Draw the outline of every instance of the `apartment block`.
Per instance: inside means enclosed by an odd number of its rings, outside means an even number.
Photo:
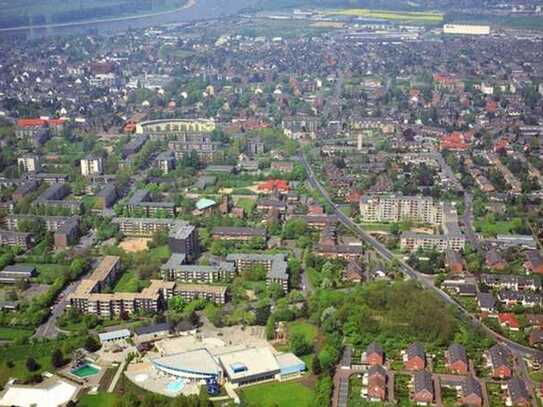
[[[23,172],[31,172],[35,173],[40,171],[41,167],[40,157],[36,155],[23,155],[22,157],[18,157],[17,162],[18,168]]]
[[[405,220],[435,225],[439,225],[442,221],[443,211],[442,205],[434,202],[432,197],[391,195],[364,195],[360,201],[360,211],[361,217],[364,222],[397,222]]]
[[[266,254],[249,254],[233,253],[227,255],[226,261],[234,263],[235,266],[238,273],[240,273],[250,269],[256,266],[263,266],[267,273],[267,285],[269,286],[274,283],[278,283],[284,291],[288,291],[288,265],[286,259],[286,254],[264,255]]]

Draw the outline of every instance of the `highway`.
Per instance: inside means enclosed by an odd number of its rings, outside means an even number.
[[[307,161],[305,154],[298,157],[305,168],[310,185],[319,192],[326,202],[330,205],[338,219],[343,225],[352,231],[364,242],[370,246],[383,258],[388,261],[395,259],[399,262],[399,268],[402,273],[410,278],[415,280],[423,287],[434,291],[442,301],[456,309],[464,320],[476,327],[481,329],[491,336],[498,342],[506,345],[515,353],[525,357],[534,356],[543,356],[543,352],[517,343],[500,335],[489,328],[463,307],[455,301],[446,293],[437,287],[425,276],[411,267],[403,260],[399,259],[382,244],[366,232],[361,228],[335,206],[328,193],[316,178],[313,170]]]

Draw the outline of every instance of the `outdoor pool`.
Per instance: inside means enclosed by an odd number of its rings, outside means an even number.
[[[177,393],[183,390],[184,387],[186,382],[183,380],[179,379],[177,380],[176,380],[167,384],[166,386],[166,390],[170,393]]]
[[[87,363],[77,368],[72,370],[71,373],[78,377],[83,378],[95,375],[100,372],[100,368],[90,364]]]

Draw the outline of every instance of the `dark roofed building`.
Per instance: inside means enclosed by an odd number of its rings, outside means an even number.
[[[527,389],[525,382],[518,377],[514,376],[507,382],[508,396],[510,400],[512,406],[530,406],[530,396]]]
[[[418,403],[429,404],[433,401],[434,397],[434,388],[433,383],[432,374],[424,370],[418,370],[414,375],[413,379],[414,385],[413,400]]]
[[[510,378],[512,374],[512,371],[509,360],[510,354],[509,350],[503,346],[497,344],[492,347],[488,350],[487,357],[488,363],[492,370],[492,377],[497,378]]]
[[[426,356],[424,348],[422,344],[415,342],[408,347],[406,351],[404,360],[405,364],[405,368],[408,370],[418,370],[426,368]]]
[[[483,398],[482,389],[480,382],[473,376],[467,377],[462,386],[462,404],[469,406],[478,407],[482,406],[483,402]]]
[[[376,342],[372,342],[367,346],[365,354],[366,358],[365,359],[366,363],[370,365],[384,365],[384,353],[383,349],[380,344]]]
[[[448,367],[450,371],[456,374],[465,374],[468,372],[469,366],[467,355],[464,347],[454,342],[448,349],[447,354],[447,361]]]

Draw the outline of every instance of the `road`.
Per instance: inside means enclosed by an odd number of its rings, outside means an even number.
[[[34,336],[39,337],[53,338],[57,336],[58,332],[56,328],[56,323],[58,319],[63,313],[66,307],[66,303],[65,298],[70,294],[74,292],[76,288],[80,281],[75,281],[66,286],[66,287],[57,298],[56,303],[54,304],[49,317],[46,322],[39,326],[36,330]]]
[[[473,198],[470,192],[464,191],[464,213],[463,217],[464,229],[465,234],[470,243],[475,249],[480,250],[481,246],[479,239],[475,231],[473,223],[474,223],[473,206]]]
[[[307,161],[305,154],[298,158],[305,167],[309,182],[313,188],[317,190],[333,210],[339,221],[346,227],[352,231],[364,242],[370,246],[383,258],[388,261],[395,259],[398,261],[400,271],[408,277],[415,280],[424,288],[429,289],[434,291],[442,301],[456,309],[464,320],[476,327],[481,329],[498,342],[506,345],[515,353],[525,357],[532,356],[543,356],[543,352],[517,343],[493,331],[454,300],[446,293],[434,285],[432,281],[422,274],[411,267],[404,260],[399,259],[382,244],[366,232],[356,224],[352,220],[339,210],[315,176],[313,170]]]

